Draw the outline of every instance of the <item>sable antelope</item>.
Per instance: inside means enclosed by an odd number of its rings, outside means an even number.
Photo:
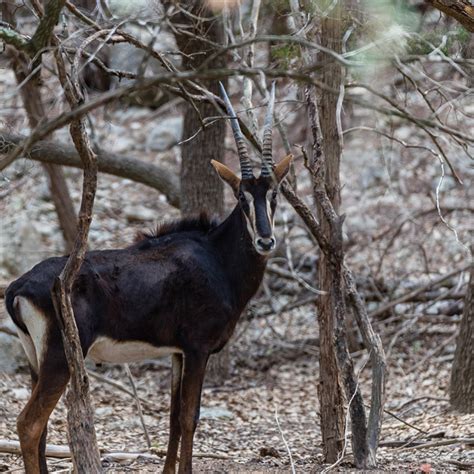
[[[275,166],[272,159],[272,123],[274,96],[273,88],[265,121],[261,172],[258,178],[254,176],[245,142],[229,98],[221,85],[238,150],[242,175],[240,180],[226,165],[213,161],[213,166],[223,181],[230,185],[238,201],[230,215],[219,225],[202,216],[198,219],[186,219],[163,225],[152,235],[144,235],[133,245],[124,249],[93,251],[87,253],[73,289],[72,303],[84,354],[96,362],[117,363],[131,362],[172,354],[170,430],[164,473],[175,472],[178,447],[181,438],[179,473],[192,472],[193,435],[199,418],[201,391],[207,361],[210,355],[221,350],[229,339],[241,313],[260,285],[269,253],[274,249],[276,243],[273,231],[278,186],[287,173],[292,159],[291,154]],[[69,373],[50,292],[54,278],[61,272],[67,257],[46,259],[10,285],[5,294],[7,309],[15,324],[30,364],[33,386],[31,397],[18,419],[17,426],[26,473],[47,472],[45,445],[48,419],[68,383]]]

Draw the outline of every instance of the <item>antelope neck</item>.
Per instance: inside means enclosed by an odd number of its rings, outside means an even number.
[[[253,245],[251,238],[248,233],[247,225],[240,204],[237,204],[231,213],[218,227],[211,231],[209,235],[210,240],[214,245],[220,256],[234,288],[239,289],[238,299],[245,300],[244,306],[257,290],[263,277],[267,261],[267,257],[258,254]]]

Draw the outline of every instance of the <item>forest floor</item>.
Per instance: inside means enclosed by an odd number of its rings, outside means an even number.
[[[284,315],[271,317],[265,321],[254,319],[232,345],[233,370],[230,376],[221,387],[206,386],[203,391],[201,420],[195,436],[195,471],[200,472],[271,473],[290,472],[292,463],[296,472],[319,472],[324,468],[319,427],[317,334],[313,309],[307,305]],[[383,422],[381,444],[378,454],[378,471],[397,472],[443,472],[474,469],[474,448],[463,441],[474,437],[474,416],[458,414],[450,410],[447,392],[449,384],[450,361],[453,343],[447,344],[445,334],[431,334],[421,346],[416,339],[394,347],[390,357],[386,409]],[[141,399],[145,422],[152,441],[152,451],[146,449],[146,440],[133,397],[110,384],[91,377],[92,394],[96,417],[96,427],[100,448],[109,451],[151,453],[165,450],[167,441],[170,373],[167,358],[154,362],[131,366],[138,392]],[[2,374],[0,381],[0,432],[3,439],[16,440],[15,421],[28,396],[29,377],[25,371],[12,375]],[[163,467],[163,458],[157,455],[156,459],[139,459],[122,463],[105,462],[106,472],[155,472]],[[62,400],[50,418],[48,443],[66,445],[66,413]],[[130,383],[123,368],[119,366],[101,366],[94,371],[130,389]],[[21,456],[2,454],[0,458],[0,472],[20,472],[22,468]],[[356,368],[362,368],[360,383],[367,401],[370,371],[364,355],[355,354]],[[67,460],[49,460],[51,472],[66,472],[72,466]],[[341,465],[332,472],[354,471],[349,448]],[[410,442],[424,442],[428,447],[408,447]],[[453,442],[444,446],[436,446],[444,442]]]

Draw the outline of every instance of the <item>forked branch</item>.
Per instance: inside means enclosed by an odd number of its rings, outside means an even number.
[[[71,297],[73,285],[82,265],[87,247],[88,234],[92,218],[92,213],[97,184],[97,159],[91,147],[86,131],[84,118],[79,118],[72,121],[70,128],[70,134],[84,167],[84,175],[82,197],[79,214],[78,231],[74,246],[65,266],[59,276],[55,280],[51,292],[57,318],[61,331],[64,349],[71,379],[71,384],[67,395],[69,440],[76,472],[100,473],[102,469],[95,431],[89,391],[89,380],[85,368],[82,348],[72,306]],[[55,54],[61,84],[71,108],[75,107],[80,101],[81,95],[78,83],[68,77],[63,59],[59,49]]]

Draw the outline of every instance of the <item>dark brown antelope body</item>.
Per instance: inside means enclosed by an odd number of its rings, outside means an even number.
[[[174,473],[179,444],[181,440],[179,472],[191,472],[193,435],[198,420],[202,382],[209,355],[219,351],[229,339],[241,313],[261,283],[268,255],[274,247],[273,222],[278,184],[287,173],[291,158],[287,157],[269,172],[262,172],[259,178],[248,174],[241,180],[222,164],[213,163],[218,173],[233,189],[239,201],[231,214],[220,225],[203,217],[193,220],[186,219],[162,226],[154,235],[144,235],[133,245],[124,249],[88,252],[73,288],[72,303],[84,355],[98,362],[121,363],[138,361],[171,354],[173,363],[169,442],[164,471]],[[5,294],[7,309],[16,326],[30,363],[33,382],[32,396],[18,419],[18,432],[27,473],[47,472],[44,449],[48,417],[68,384],[69,374],[50,293],[53,282],[65,265],[67,257],[46,259],[10,285]],[[231,107],[228,114],[235,115]]]

